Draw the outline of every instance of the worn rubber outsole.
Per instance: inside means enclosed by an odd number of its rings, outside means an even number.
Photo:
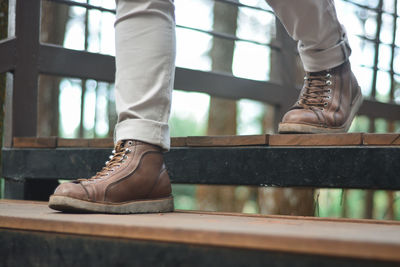
[[[52,209],[65,212],[84,213],[104,213],[119,214],[142,213],[159,213],[170,212],[174,211],[174,204],[173,197],[162,198],[158,199],[144,200],[138,200],[129,202],[119,203],[101,203],[82,200],[65,196],[51,195],[49,202],[49,207]]]
[[[279,123],[278,132],[281,133],[301,133],[305,134],[308,133],[312,134],[323,133],[343,133],[348,131],[351,125],[353,120],[359,109],[363,101],[363,97],[360,93],[355,100],[349,116],[345,123],[340,127],[336,127],[332,128],[319,126],[310,125],[298,123]]]

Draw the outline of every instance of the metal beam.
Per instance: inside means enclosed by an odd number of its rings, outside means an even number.
[[[15,69],[16,61],[16,39],[14,38],[8,38],[10,39],[1,40],[0,43],[0,73],[2,73],[13,70]]]
[[[288,187],[345,188],[384,189],[400,190],[400,147],[364,147],[358,146],[348,147],[274,147],[254,146],[256,147],[172,148],[164,157],[173,183],[235,185],[273,186]],[[78,177],[89,177],[100,169],[110,153],[109,149],[69,148],[49,149],[13,149],[3,148],[3,177],[10,179],[72,179]]]

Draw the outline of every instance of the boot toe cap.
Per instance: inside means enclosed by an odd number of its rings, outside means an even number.
[[[53,195],[58,196],[64,196],[76,198],[81,199],[88,199],[88,196],[86,191],[80,183],[66,182],[68,183],[63,183],[58,186],[55,191]]]
[[[305,124],[319,125],[319,120],[316,114],[311,110],[304,109],[301,109],[297,110],[291,110],[286,113],[282,119],[282,123],[286,123]]]

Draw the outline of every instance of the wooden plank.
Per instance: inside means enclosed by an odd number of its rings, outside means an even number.
[[[245,146],[264,145],[268,145],[269,135],[244,135],[242,136],[191,136],[187,138],[187,146],[200,147],[207,147],[228,146]]]
[[[366,145],[388,145],[392,146],[395,145],[400,145],[400,134],[396,133],[380,134],[369,133],[365,133],[364,135],[363,133],[363,144]]]
[[[362,133],[344,133],[340,134],[279,134],[270,136],[269,145],[272,146],[347,146],[362,145]]]
[[[179,212],[160,214],[115,215],[93,214],[66,214],[53,211],[46,206],[20,202],[0,201],[0,228],[15,229],[95,236],[142,240],[147,240],[212,246],[233,247],[237,248],[312,254],[383,260],[400,261],[400,225],[368,224],[353,222],[315,221],[297,219],[293,220],[281,218],[234,216],[223,216],[215,214],[202,214]]]
[[[88,147],[89,145],[89,139],[80,138],[80,139],[59,138],[58,138],[57,141],[57,147]]]
[[[187,138],[185,137],[172,137],[171,140],[171,147],[183,147],[187,145],[186,142]]]
[[[112,138],[97,138],[93,139],[89,139],[89,147],[104,148],[113,148],[114,146],[114,142]]]
[[[57,138],[55,137],[14,137],[13,140],[13,147],[18,148],[55,148],[57,143]]]

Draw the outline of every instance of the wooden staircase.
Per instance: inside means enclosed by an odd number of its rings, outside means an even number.
[[[89,176],[102,167],[114,143],[110,139],[14,138],[12,147],[3,149],[3,174],[6,179],[6,197],[25,200],[0,200],[0,266],[227,266],[400,266],[400,222],[392,221],[358,220],[284,216],[268,216],[188,211],[180,211],[164,214],[116,215],[59,213],[48,208],[46,202],[32,202],[25,199],[41,199],[46,200],[60,179],[70,179]],[[400,189],[400,134],[374,134],[353,133],[349,134],[229,136],[172,138],[172,149],[165,154],[166,165],[174,183],[312,187],[341,188]]]

